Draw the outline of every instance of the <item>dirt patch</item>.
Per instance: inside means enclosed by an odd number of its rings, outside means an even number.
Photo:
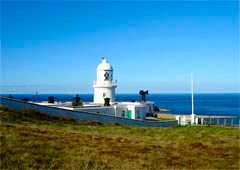
[[[195,142],[197,143],[191,143],[190,146],[192,149],[207,149],[208,147],[208,146],[203,144],[199,142]]]

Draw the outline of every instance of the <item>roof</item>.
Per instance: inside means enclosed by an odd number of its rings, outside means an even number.
[[[105,60],[107,59],[103,57],[101,63],[98,65],[97,70],[112,70],[113,69],[110,63],[107,62],[109,61]]]

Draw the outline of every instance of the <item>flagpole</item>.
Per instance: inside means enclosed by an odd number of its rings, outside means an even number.
[[[191,124],[194,124],[194,86],[193,77],[193,73],[191,73],[191,100],[192,104],[191,102],[192,107],[191,120]]]

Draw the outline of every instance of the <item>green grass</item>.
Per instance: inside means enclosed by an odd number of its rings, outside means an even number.
[[[239,161],[240,155],[240,139],[239,128],[202,126],[193,127],[154,128],[102,124],[96,122],[76,121],[66,117],[61,118],[55,117],[51,117],[45,114],[28,110],[19,112],[6,109],[2,107],[0,110],[0,136],[1,142],[0,149],[0,169],[85,169],[118,169],[122,170],[129,169],[135,170],[148,169],[222,169],[239,169],[240,165]]]

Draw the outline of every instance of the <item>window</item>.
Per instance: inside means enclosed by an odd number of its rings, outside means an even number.
[[[136,114],[136,118],[139,119],[141,119],[141,115],[138,111]]]
[[[121,116],[124,117],[125,117],[125,111],[123,109]]]
[[[107,81],[105,80],[109,80],[109,73],[107,72],[106,71],[104,75],[105,79],[103,80]]]

